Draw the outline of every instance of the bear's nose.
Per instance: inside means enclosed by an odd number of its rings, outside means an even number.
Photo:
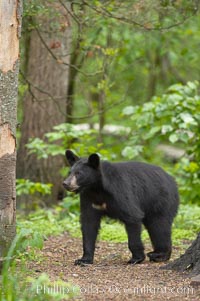
[[[65,180],[63,183],[64,188],[67,189],[69,188],[69,186],[67,182]]]

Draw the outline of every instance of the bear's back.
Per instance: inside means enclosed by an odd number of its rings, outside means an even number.
[[[174,207],[173,212],[175,212],[178,205],[178,193],[177,186],[173,178],[160,167],[146,163],[133,161],[124,162],[112,163],[106,161],[102,161],[101,166],[102,172],[102,176],[103,184],[106,190],[117,197],[122,198],[126,197],[127,202],[131,202],[134,200],[136,206],[138,206],[144,211],[150,211],[160,212],[164,209],[170,211],[172,207]]]

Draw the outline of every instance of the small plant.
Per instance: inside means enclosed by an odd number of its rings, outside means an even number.
[[[181,205],[179,209],[178,214],[174,221],[172,233],[172,239],[174,244],[182,245],[183,239],[190,241],[195,239],[196,235],[200,230],[199,218],[200,214],[200,207],[196,205]],[[111,220],[107,218],[102,221],[101,229],[99,234],[100,240],[103,240],[111,242],[127,242],[127,234],[122,224],[116,221]],[[71,235],[75,237],[81,237],[79,218],[77,215],[72,214],[63,219],[62,224],[65,224],[65,229],[70,232]],[[149,241],[149,236],[146,230],[142,231],[142,239],[145,241]]]
[[[43,245],[43,239],[41,233],[33,230],[35,229],[30,227],[28,228],[23,228],[19,231],[12,244],[4,261],[2,272],[2,280],[0,286],[0,301],[41,301],[68,300],[75,296],[77,296],[78,292],[78,288],[70,284],[60,280],[55,280],[52,285],[52,282],[47,274],[42,274],[37,278],[27,276],[27,268],[25,268],[25,264],[27,259],[34,259],[29,255],[25,256],[27,252],[30,252],[30,247],[32,250],[41,249]]]
[[[53,132],[46,133],[45,135],[46,141],[38,138],[30,139],[30,142],[26,145],[30,153],[35,153],[38,158],[48,158],[48,156],[64,155],[65,151],[67,147],[75,151],[81,156],[87,155],[88,153],[99,152],[101,149],[101,153],[106,159],[109,155],[109,151],[103,150],[101,143],[96,143],[97,135],[97,131],[93,129],[78,129],[75,125],[64,123],[53,127]],[[87,141],[87,143],[84,142]]]
[[[34,208],[38,208],[41,203],[41,196],[48,195],[52,194],[51,193],[52,184],[50,183],[46,184],[38,182],[33,182],[28,179],[17,179],[16,182],[16,192],[17,196],[26,195],[30,198],[31,197],[32,197],[32,201],[30,202],[24,202],[21,207],[21,208],[25,207],[26,210],[29,210]]]
[[[30,180],[26,179],[17,179],[16,182],[16,190],[17,196],[24,195],[22,194],[32,195],[36,193],[43,195],[51,194],[51,190],[52,184],[45,184],[37,182],[31,182]]]
[[[129,116],[133,123],[133,127],[134,131],[130,138],[128,145],[124,149],[122,153],[127,159],[138,158],[149,159],[155,153],[156,146],[160,143],[167,142],[180,146],[185,150],[185,154],[176,164],[174,172],[180,188],[181,195],[185,202],[199,203],[200,187],[200,97],[198,94],[198,82],[188,82],[186,85],[178,84],[171,86],[163,96],[159,97],[153,97],[151,102],[146,103],[141,106],[131,106],[124,108],[123,113],[124,116]]]
[[[60,206],[56,206],[55,209],[60,211],[60,216],[64,218],[70,213],[74,212],[78,212],[80,207],[80,204],[79,195],[71,193],[68,192],[67,197],[65,197],[59,205]]]

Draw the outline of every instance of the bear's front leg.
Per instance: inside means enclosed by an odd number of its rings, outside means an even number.
[[[99,228],[100,228],[100,224],[102,213],[92,207],[92,203],[85,203],[83,200],[81,203],[81,226],[83,242],[83,254],[82,258],[78,259],[75,261],[75,265],[93,264],[93,261],[95,248],[95,244]]]

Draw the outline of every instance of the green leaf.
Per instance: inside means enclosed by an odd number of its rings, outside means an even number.
[[[178,135],[174,133],[169,136],[169,141],[173,143],[177,142],[178,140]]]
[[[155,106],[153,102],[146,102],[148,103],[144,103],[142,110],[143,112],[147,112],[150,111],[151,112],[154,108]]]
[[[62,132],[49,132],[51,133],[47,133],[44,135],[48,138],[49,142],[51,142],[56,141],[60,139],[64,139],[66,135],[66,133]]]
[[[173,127],[171,125],[167,124],[168,125],[163,125],[161,131],[161,132],[164,136],[165,134],[172,131],[173,129]]]
[[[149,112],[146,112],[140,116],[139,117],[137,120],[137,125],[140,129],[140,127],[148,126],[148,129],[150,125],[153,124],[154,118],[154,117],[153,113]]]
[[[132,115],[135,111],[135,107],[133,106],[128,106],[124,108],[122,112],[123,115]]]
[[[196,90],[197,88],[197,86],[196,82],[188,82],[187,84],[191,89]]]
[[[154,126],[156,127],[152,127],[149,132],[144,135],[143,134],[144,139],[148,139],[153,137],[154,135],[160,131],[161,127],[159,126]]]
[[[179,135],[179,139],[185,143],[187,143],[189,140],[189,136],[187,132],[181,132]]]
[[[142,152],[143,148],[143,146],[141,145],[137,145],[132,147],[130,146],[128,146],[124,148],[122,152],[122,156],[123,156],[129,159],[132,159],[136,157]]]
[[[184,112],[179,115],[180,117],[185,123],[190,124],[197,125],[197,123],[191,114],[187,113],[188,112]]]
[[[167,90],[167,92],[173,92],[171,93],[176,92],[182,92],[183,88],[183,85],[181,84],[177,84],[170,86]]]

